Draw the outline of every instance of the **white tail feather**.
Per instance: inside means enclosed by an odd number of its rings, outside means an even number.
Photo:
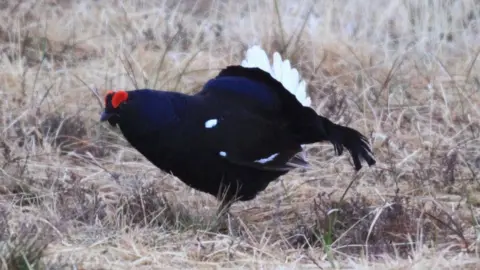
[[[256,45],[251,47],[247,50],[245,59],[240,63],[244,67],[257,67],[271,74],[271,76],[281,83],[287,90],[293,94],[302,105],[307,107],[311,105],[311,99],[308,95],[307,91],[306,82],[300,78],[299,72],[294,68],[291,67],[290,61],[286,58],[283,62],[279,53],[275,52],[273,55],[273,64],[271,64],[267,54],[260,46]]]

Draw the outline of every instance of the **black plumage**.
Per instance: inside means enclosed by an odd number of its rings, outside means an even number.
[[[302,155],[302,145],[326,141],[331,142],[339,155],[346,149],[350,152],[356,171],[362,167],[361,160],[365,160],[369,166],[376,163],[365,137],[356,130],[335,124],[315,112],[312,108],[302,105],[294,95],[268,73],[259,68],[249,68],[241,66],[229,66],[220,72],[218,76],[208,81],[200,92],[190,95],[174,92],[145,89],[111,92],[106,95],[106,107],[101,117],[102,121],[108,120],[111,125],[118,126],[128,142],[157,167],[164,171],[172,174],[191,187],[210,194],[223,200],[222,208],[238,200],[242,201],[251,200],[271,182],[295,168],[307,165]]]

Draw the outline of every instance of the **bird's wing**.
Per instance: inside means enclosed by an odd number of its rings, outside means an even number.
[[[227,157],[228,161],[238,165],[256,168],[260,170],[271,171],[288,171],[297,168],[305,168],[309,166],[308,162],[304,158],[302,153],[296,153],[292,156],[292,152],[281,152],[279,153],[275,153],[263,158],[260,158],[253,161],[248,161],[240,159],[236,159],[231,157]]]
[[[199,144],[202,143],[202,151],[208,151],[229,162],[235,164],[270,171],[287,171],[299,167],[306,167],[308,164],[303,155],[302,148],[295,140],[291,133],[281,119],[269,118],[254,112],[242,108],[226,106],[212,108],[211,106],[205,108],[200,117],[203,125],[201,131],[197,132],[192,136],[192,140],[198,140]]]

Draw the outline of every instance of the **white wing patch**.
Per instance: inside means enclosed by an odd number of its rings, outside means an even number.
[[[227,156],[227,153],[224,151],[220,151],[219,154],[220,156],[225,157]]]
[[[218,120],[216,119],[209,119],[211,120],[207,120],[205,123],[205,128],[212,128],[216,126],[218,122]]]
[[[274,154],[266,158],[263,158],[255,161],[255,162],[263,164],[270,162],[279,154],[277,153]]]
[[[268,57],[265,51],[260,46],[256,45],[251,47],[247,50],[245,59],[240,63],[244,67],[257,67],[271,74],[271,76],[281,83],[289,92],[293,94],[302,105],[307,107],[311,106],[311,99],[308,94],[305,80],[302,80],[297,69],[291,67],[290,61],[286,58],[283,62],[279,53],[275,52],[273,55],[273,64],[271,65]]]

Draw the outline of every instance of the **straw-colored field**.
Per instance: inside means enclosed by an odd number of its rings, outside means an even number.
[[[2,269],[326,269],[479,269],[480,261],[477,251],[478,220],[480,209],[480,62],[480,2],[475,0],[449,1],[370,0],[304,1],[162,0],[118,1],[24,0],[20,1],[0,1],[0,121],[0,253]],[[290,60],[307,81],[315,109],[335,122],[353,127],[366,134],[373,145],[378,163],[355,174],[348,153],[334,157],[332,144],[309,145],[310,171],[294,171],[271,185],[254,200],[233,205],[231,220],[212,227],[217,204],[213,197],[192,190],[178,180],[161,172],[126,143],[119,131],[98,122],[101,104],[90,89],[97,87],[102,97],[108,89],[150,88],[194,92],[226,65],[240,63],[247,47],[260,44],[271,56],[275,50]]]

